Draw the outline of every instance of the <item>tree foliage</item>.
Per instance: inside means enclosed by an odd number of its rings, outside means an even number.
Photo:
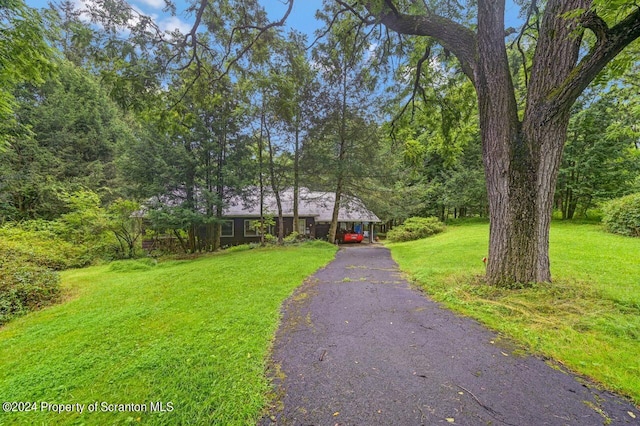
[[[489,215],[492,223],[488,280],[496,284],[550,279],[547,242],[550,216],[555,200],[567,217],[597,201],[626,193],[637,172],[637,126],[632,117],[637,117],[637,60],[640,12],[636,3],[618,0],[520,1],[524,23],[520,29],[504,28],[505,1],[326,1],[318,16],[326,25],[308,53],[303,36],[279,31],[294,4],[287,0],[282,18],[270,19],[261,0],[197,0],[186,6],[191,29],[166,32],[123,0],[92,2],[80,8],[65,0],[54,7],[53,16],[44,26],[38,15],[18,0],[10,0],[2,9],[2,61],[0,72],[0,112],[16,120],[3,120],[1,132],[12,143],[0,160],[0,212],[3,221],[48,219],[65,239],[88,247],[87,231],[96,233],[118,256],[134,254],[141,230],[125,217],[141,201],[154,197],[159,205],[148,213],[154,229],[171,231],[186,251],[215,250],[220,246],[222,213],[231,196],[242,195],[242,189],[269,185],[276,196],[286,188],[304,186],[336,193],[332,236],[342,194],[358,196],[388,219],[402,220],[414,215]],[[603,88],[596,96],[582,98],[570,122],[571,105],[593,81]],[[60,76],[49,78],[51,46],[61,51]],[[625,90],[615,88],[610,79],[624,81]],[[177,5],[168,0],[166,10],[177,14]]]
[[[324,40],[316,45],[312,54],[320,70],[319,76],[322,83],[321,96],[317,96],[320,113],[316,119],[310,138],[312,142],[303,147],[303,163],[305,169],[319,187],[318,176],[322,181],[323,189],[335,193],[335,200],[329,234],[329,242],[333,243],[336,235],[340,205],[343,194],[357,194],[363,180],[368,176],[367,169],[377,159],[374,153],[378,152],[379,140],[377,126],[374,120],[376,110],[371,102],[371,98],[377,86],[378,81],[373,71],[375,59],[370,55],[368,42],[362,31],[362,23],[350,15],[346,15],[333,22]],[[336,13],[335,8],[327,5],[319,16],[327,22],[331,22],[332,13]]]
[[[607,230],[611,232],[623,235],[635,237],[640,237],[640,192],[609,201],[604,207],[604,213],[603,222]]]
[[[522,53],[521,70],[525,75],[521,93],[517,92],[517,69],[512,68],[505,35],[509,33],[505,27],[505,1],[456,2],[457,8],[450,8],[451,2],[368,1],[351,4],[338,0],[339,4],[371,26],[379,23],[403,37],[418,37],[436,41],[443,51],[450,52],[457,60],[458,68],[474,85],[478,101],[480,128],[491,221],[487,278],[490,283],[509,287],[514,282],[547,281],[551,280],[548,239],[554,192],[572,105],[595,78],[626,47],[640,37],[640,10],[634,2],[621,2],[614,8],[610,3],[585,0],[530,2],[526,20],[516,43]],[[428,48],[419,63],[425,63],[431,55]],[[526,51],[533,52],[528,59]]]
[[[588,209],[600,202],[623,195],[631,191],[633,183],[640,173],[640,153],[636,145],[640,135],[632,129],[640,116],[633,110],[638,108],[631,96],[622,93],[626,90],[612,87],[598,93],[594,91],[587,92],[576,105],[569,126],[567,143],[565,147],[556,192],[556,201],[564,219],[571,219],[576,215],[584,217]]]
[[[14,92],[17,100],[15,134],[11,145],[0,159],[0,214],[7,220],[31,219],[37,217],[54,218],[66,209],[59,196],[63,191],[71,192],[84,188],[99,192],[107,201],[118,185],[115,164],[116,153],[131,137],[132,132],[123,116],[94,78],[89,73],[67,62],[61,62],[59,66],[60,74],[38,87],[30,85],[22,86]]]
[[[29,7],[21,0],[3,0],[0,6],[0,150],[3,150],[7,143],[12,141],[12,133],[7,127],[7,123],[13,120],[14,98],[13,89],[19,84],[23,83],[42,84],[54,68],[51,61],[54,52],[48,44],[41,16],[37,11]]]
[[[438,220],[438,218],[432,216],[430,217],[412,217],[403,222],[403,224],[393,228],[387,234],[387,238],[392,241],[395,242],[411,241],[424,238],[443,232],[445,228],[443,223]]]

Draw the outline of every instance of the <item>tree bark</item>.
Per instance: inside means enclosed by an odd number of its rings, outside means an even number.
[[[295,136],[294,159],[294,164],[293,201],[293,231],[296,232],[298,231],[299,212],[299,173],[300,151],[300,145],[299,141],[300,133],[300,129],[299,116],[296,116],[295,123]],[[304,233],[302,236],[304,237]]]
[[[557,17],[579,7],[589,7],[586,0],[550,0],[545,11],[533,64],[524,119],[520,123],[504,45],[504,2],[479,1],[478,44],[478,66],[476,85],[478,95],[491,224],[487,278],[490,283],[508,287],[515,283],[544,282],[551,280],[549,256],[549,233],[556,182],[569,119],[569,104],[555,106],[552,112],[548,103],[550,92],[562,85],[569,75],[576,61],[581,38],[574,35],[575,26]]]
[[[279,188],[278,182],[275,171],[275,154],[270,132],[269,127],[265,125],[265,131],[269,156],[269,169],[271,186],[276,202],[278,213],[278,230],[277,241],[278,245],[282,245],[284,238],[284,224],[282,203]]]
[[[224,169],[226,158],[226,149],[227,145],[226,134],[226,125],[222,135],[218,136],[218,152],[216,168],[216,210],[216,222],[213,240],[213,251],[218,251],[221,247],[221,238],[223,215],[225,194]]]
[[[339,217],[340,201],[343,189],[343,180],[341,176],[337,180],[335,195],[335,200],[332,212],[332,219],[329,231],[328,242],[332,244],[336,243],[336,239],[338,220]]]
[[[346,129],[347,131],[347,106],[348,84],[348,73],[346,64],[343,64],[341,88],[340,113],[340,120],[338,136],[339,140],[337,164],[337,176],[335,196],[335,200],[332,213],[332,219],[329,231],[328,241],[333,244],[336,240],[336,236],[339,216],[340,205],[344,182],[344,162],[347,150]]]
[[[489,200],[490,236],[487,276],[488,283],[505,286],[521,283],[550,281],[549,234],[555,188],[568,125],[570,107],[601,70],[626,46],[640,36],[640,8],[635,9],[611,29],[591,8],[592,0],[548,0],[544,8],[533,59],[524,117],[520,120],[506,52],[504,22],[505,0],[478,0],[478,19],[476,32],[457,23],[429,12],[417,16],[401,13],[393,0],[387,0],[381,12],[379,3],[365,2],[365,6],[388,28],[402,34],[434,37],[457,57],[463,71],[474,84],[478,96],[483,155]],[[580,28],[589,28],[598,39],[580,61],[578,56],[582,35]],[[581,18],[570,17],[569,11],[583,10]]]
[[[265,228],[264,205],[264,187],[263,164],[263,142],[265,123],[265,116],[264,93],[263,94],[263,98],[261,116],[261,122],[260,133],[258,141],[258,148],[259,182],[260,226],[260,242],[261,246],[265,246]]]
[[[478,62],[476,70],[476,88],[478,97],[484,161],[490,212],[490,237],[487,276],[490,283],[508,285],[511,281],[526,282],[535,280],[531,273],[536,262],[535,237],[532,231],[535,226],[535,196],[528,190],[535,186],[535,169],[530,145],[523,139],[504,41],[504,2],[479,2],[478,17]]]

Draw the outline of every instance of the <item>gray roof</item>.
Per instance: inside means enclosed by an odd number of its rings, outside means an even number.
[[[335,193],[328,192],[312,191],[306,188],[299,188],[299,217],[314,217],[317,222],[330,222],[332,218],[332,213],[335,200]],[[342,195],[338,218],[338,222],[382,222],[372,211],[368,210],[362,201],[355,197]],[[236,196],[230,199],[222,214],[227,217],[260,217],[259,194],[256,190],[254,194],[243,197]],[[293,189],[287,189],[281,193],[283,216],[288,217],[293,217]],[[267,191],[264,198],[264,213],[277,216],[277,206],[275,197],[272,192]]]
[[[306,188],[299,188],[299,204],[298,209],[299,217],[314,217],[316,222],[331,222],[335,197],[335,193],[330,192],[312,191]],[[245,190],[243,196],[233,196],[227,202],[223,212],[223,217],[260,217],[259,193],[258,188],[252,187]],[[382,222],[372,211],[368,210],[361,200],[352,196],[342,195],[338,218],[338,222]],[[176,207],[181,205],[185,198],[185,190],[177,189],[168,194],[151,198],[140,211],[136,212],[131,216],[141,217],[145,216],[148,208],[155,206]],[[284,217],[293,217],[293,188],[280,192]],[[278,215],[276,199],[272,191],[265,189],[264,202],[264,215]],[[201,198],[200,192],[196,190],[196,198]],[[201,207],[200,211],[204,212]]]

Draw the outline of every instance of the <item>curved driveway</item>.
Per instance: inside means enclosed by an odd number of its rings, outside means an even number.
[[[343,247],[333,262],[318,272],[286,302],[284,316],[274,344],[271,371],[278,399],[260,423],[264,425],[414,425],[452,424],[459,425],[601,425],[640,424],[640,411],[626,400],[596,389],[583,380],[551,367],[539,358],[518,355],[497,335],[470,319],[460,317],[431,301],[404,280],[386,248],[376,245]]]

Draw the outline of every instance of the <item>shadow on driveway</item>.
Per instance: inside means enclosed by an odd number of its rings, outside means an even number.
[[[283,320],[273,347],[271,373],[278,396],[270,413],[261,419],[260,425],[423,425],[444,424],[467,425],[599,425],[640,424],[640,412],[629,402],[608,392],[598,390],[586,381],[549,366],[540,358],[516,355],[506,342],[471,319],[459,317],[428,299],[404,280],[386,248],[375,245],[343,247],[333,262],[318,272],[285,303]]]

